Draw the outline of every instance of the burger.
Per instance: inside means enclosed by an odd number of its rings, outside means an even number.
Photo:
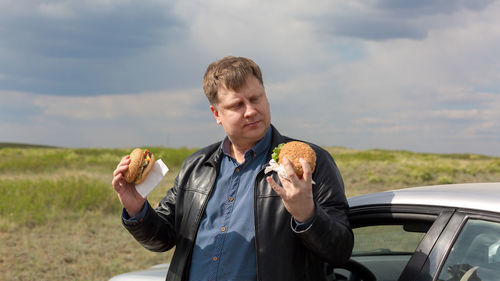
[[[129,168],[125,174],[125,179],[128,183],[132,183],[139,184],[143,182],[154,165],[155,159],[152,153],[146,149],[144,151],[140,148],[135,148],[130,154],[130,161]]]
[[[290,162],[295,172],[300,179],[303,175],[303,171],[302,166],[299,160],[301,157],[308,162],[311,168],[312,172],[314,172],[316,164],[316,154],[314,150],[307,144],[303,142],[297,141],[290,141],[292,142],[283,143],[274,148],[273,152],[272,157],[277,163],[281,165],[284,157],[286,157]]]

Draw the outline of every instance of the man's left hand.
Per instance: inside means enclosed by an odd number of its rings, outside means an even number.
[[[273,178],[269,176],[266,178],[268,182],[278,195],[281,197],[285,207],[288,211],[295,219],[296,221],[301,223],[305,222],[313,217],[315,208],[312,191],[312,173],[310,165],[302,158],[299,160],[302,166],[304,172],[302,178],[299,178],[296,174],[289,160],[284,158],[282,162],[288,178],[279,177],[283,186],[281,186],[275,182]]]

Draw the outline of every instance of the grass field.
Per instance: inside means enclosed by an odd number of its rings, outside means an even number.
[[[9,144],[0,146],[0,234],[0,280],[107,280],[112,276],[123,272],[141,269],[170,260],[171,253],[152,253],[142,248],[121,226],[120,217],[121,207],[111,186],[112,172],[122,156],[128,153],[130,149],[72,149]],[[334,157],[343,175],[348,196],[402,187],[443,183],[500,181],[500,158],[468,154],[426,154],[401,151],[367,150],[363,151],[336,147],[326,148]],[[159,201],[171,185],[183,160],[195,150],[191,149],[175,149],[152,147],[151,151],[169,166],[170,170],[165,179],[148,197],[153,206]]]

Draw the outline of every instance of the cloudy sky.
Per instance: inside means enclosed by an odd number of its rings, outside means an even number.
[[[262,68],[274,124],[282,133],[326,146],[342,146],[358,149],[378,148],[443,153],[476,153],[500,156],[500,1],[470,0],[321,0],[317,1],[295,0],[264,1],[156,0],[129,1],[125,0],[0,0],[0,142],[19,142],[71,147],[127,147],[152,145],[200,147],[223,138],[224,133],[212,116],[201,88],[201,80],[208,63],[227,55],[244,56],[254,59]]]

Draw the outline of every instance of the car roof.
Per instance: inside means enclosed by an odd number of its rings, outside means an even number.
[[[352,197],[348,199],[350,208],[374,205],[407,205],[436,206],[471,209],[495,212],[500,213],[500,181],[493,183],[471,183],[459,184],[437,185],[417,187],[406,188],[367,194]]]

